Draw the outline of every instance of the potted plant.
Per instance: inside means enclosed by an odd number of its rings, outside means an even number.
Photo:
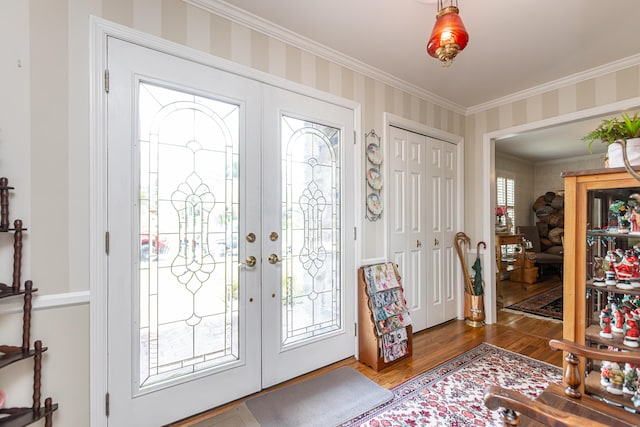
[[[622,151],[622,145],[614,142],[620,140],[626,141],[627,153],[629,161],[632,165],[640,165],[640,118],[637,112],[632,118],[628,113],[623,113],[620,117],[616,117],[605,119],[592,131],[582,138],[588,145],[589,152],[592,152],[591,147],[595,141],[600,141],[608,146],[608,167],[624,167]]]

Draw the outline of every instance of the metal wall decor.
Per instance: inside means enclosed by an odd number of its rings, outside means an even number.
[[[383,177],[381,172],[383,157],[380,144],[381,139],[376,133],[373,129],[365,135],[366,165],[366,181],[367,185],[366,210],[365,218],[371,221],[376,221],[381,218],[383,210],[383,203],[381,194],[381,190],[383,186]]]

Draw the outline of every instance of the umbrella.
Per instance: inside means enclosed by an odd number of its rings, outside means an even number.
[[[486,243],[481,241],[477,246],[477,256],[472,268],[476,272],[473,278],[469,277],[465,259],[465,255],[470,245],[470,238],[463,232],[458,232],[455,237],[454,242],[455,247],[458,254],[465,279],[465,291],[472,295],[483,295],[484,288],[481,271],[482,268],[479,255],[481,244],[486,250]]]
[[[482,271],[481,262],[479,257],[477,257],[472,267],[475,272],[473,283],[473,295],[483,295],[483,288]]]

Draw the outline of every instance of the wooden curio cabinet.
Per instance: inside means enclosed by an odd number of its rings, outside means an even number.
[[[640,347],[626,345],[623,332],[613,332],[610,338],[601,335],[600,314],[613,300],[617,303],[640,296],[640,281],[636,279],[601,281],[602,271],[600,265],[610,251],[621,253],[636,246],[640,246],[640,232],[618,227],[617,217],[610,212],[610,207],[618,201],[640,200],[640,182],[631,177],[623,168],[567,172],[563,173],[565,185],[564,275],[564,316],[563,335],[565,339],[596,348],[640,352]],[[618,395],[610,393],[600,380],[600,361],[588,361],[580,366],[586,366],[584,389],[586,393],[623,406],[631,412],[637,411],[629,395]]]

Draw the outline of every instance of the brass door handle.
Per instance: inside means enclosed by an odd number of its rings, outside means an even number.
[[[244,263],[241,263],[237,266],[240,267],[246,266],[249,267],[253,267],[255,266],[257,261],[255,256],[247,256]]]
[[[283,260],[279,259],[278,255],[272,253],[268,258],[268,262],[271,264],[275,264],[282,261]]]
[[[437,246],[439,245],[439,241],[436,237],[436,239],[434,239],[434,245]]]

